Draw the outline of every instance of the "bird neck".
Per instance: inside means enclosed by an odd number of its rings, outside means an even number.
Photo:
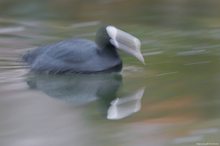
[[[115,47],[111,45],[109,46],[101,47],[100,46],[98,50],[100,54],[100,55],[108,57],[119,57],[118,53]]]

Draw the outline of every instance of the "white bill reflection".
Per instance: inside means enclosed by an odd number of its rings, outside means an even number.
[[[117,120],[122,119],[131,115],[137,112],[141,109],[141,100],[144,94],[145,88],[142,88],[136,91],[131,95],[127,96],[128,97],[116,98],[116,99],[112,101],[107,113],[107,119],[113,120]]]

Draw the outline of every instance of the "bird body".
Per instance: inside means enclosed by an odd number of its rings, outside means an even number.
[[[100,29],[97,33],[95,42],[89,40],[83,39],[69,39],[52,44],[37,48],[33,50],[29,51],[23,56],[23,60],[29,65],[32,71],[37,72],[42,72],[58,74],[61,73],[89,73],[106,72],[121,71],[122,67],[122,62],[118,54],[117,49],[120,48],[129,54],[134,56],[144,63],[144,59],[140,51],[140,41],[135,37],[112,26],[108,26]]]
[[[53,44],[38,48],[28,53],[23,57],[26,62],[30,65],[32,70],[37,72],[60,73],[89,73],[96,72],[113,71],[113,70],[117,71],[121,70],[122,66],[122,62],[117,53],[114,49],[104,49],[99,47],[96,43],[89,40],[83,39],[69,39]]]

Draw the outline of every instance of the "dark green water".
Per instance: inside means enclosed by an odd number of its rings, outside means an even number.
[[[124,0],[94,0],[90,1],[82,0],[50,0],[46,1],[36,0],[22,0],[18,1],[8,0],[0,0],[0,146],[86,146],[183,146],[206,145],[219,145],[220,141],[220,51],[220,2],[216,0],[209,1],[201,0],[171,0],[167,1],[157,0],[138,0],[134,1]],[[76,75],[44,75],[28,74],[29,70],[25,64],[21,62],[21,57],[26,50],[57,41],[72,37],[81,37],[94,40],[96,30],[103,24],[112,24],[138,37],[142,43],[142,51],[147,65],[143,65],[131,57],[121,52],[124,64],[122,74]]]

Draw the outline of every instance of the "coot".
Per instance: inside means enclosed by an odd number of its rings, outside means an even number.
[[[42,72],[58,74],[63,73],[88,73],[107,72],[120,71],[122,68],[122,62],[120,58],[118,53],[118,49],[119,49],[135,57],[144,64],[144,59],[141,53],[140,48],[140,40],[133,36],[113,26],[109,25],[98,29],[96,36],[96,42],[84,39],[70,39],[62,41],[52,44],[37,48],[33,50],[29,51],[23,56],[23,60],[29,65],[32,71],[37,72]]]

